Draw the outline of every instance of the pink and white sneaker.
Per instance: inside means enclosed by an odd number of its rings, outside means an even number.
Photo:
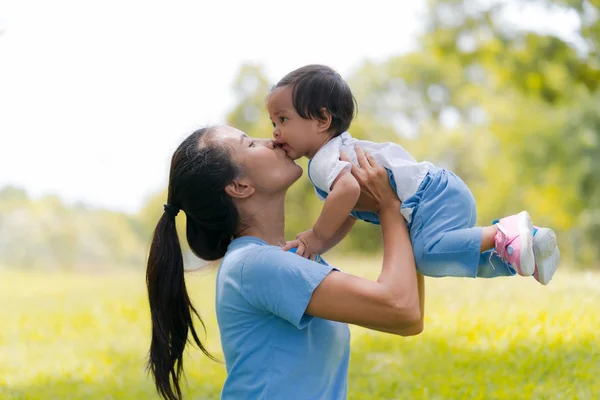
[[[557,243],[555,232],[548,228],[542,228],[535,226],[534,229],[533,248],[535,260],[535,268],[533,276],[541,285],[547,285],[552,278],[558,266],[560,259],[560,252]]]
[[[534,228],[528,211],[523,211],[518,214],[507,217],[494,222],[499,229],[495,237],[495,250],[501,257],[506,262],[520,275],[525,276],[530,276],[534,274],[535,266],[535,262],[533,246],[533,236]]]

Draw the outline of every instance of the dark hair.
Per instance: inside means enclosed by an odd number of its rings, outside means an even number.
[[[274,86],[273,90],[281,87],[292,86],[292,99],[294,107],[299,116],[306,119],[318,119],[322,118],[321,108],[325,108],[332,116],[332,120],[330,129],[334,137],[348,130],[355,115],[356,101],[349,86],[336,71],[329,67],[322,65],[307,65],[291,72],[286,75]]]
[[[183,257],[177,232],[173,210],[181,209],[185,212],[187,227],[187,240],[193,253],[204,260],[216,260],[223,257],[239,225],[239,214],[231,198],[223,190],[239,173],[239,169],[232,160],[226,147],[210,140],[215,128],[204,128],[194,132],[182,142],[172,157],[168,187],[167,209],[161,217],[154,231],[147,266],[146,277],[152,325],[152,336],[147,367],[153,376],[157,391],[164,399],[177,400],[182,398],[179,380],[183,372],[183,352],[188,340],[188,332],[203,353],[215,360],[199,339],[193,324],[192,313],[196,315],[205,329],[204,324],[191,302],[185,286]]]

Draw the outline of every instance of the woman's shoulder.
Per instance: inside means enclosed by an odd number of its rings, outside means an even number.
[[[265,273],[270,275],[280,273],[288,274],[290,270],[304,269],[313,270],[316,268],[332,268],[325,260],[320,259],[315,262],[299,256],[295,254],[295,251],[284,251],[280,246],[273,246],[257,238],[249,237],[235,239],[230,246],[221,264],[221,269],[228,272],[239,273],[245,275],[251,274],[253,275]]]
[[[278,253],[283,254],[284,252],[278,247],[270,245],[262,240],[254,237],[241,237],[233,240],[228,249],[221,263],[221,269],[228,271],[241,271],[246,265],[261,264],[271,261]]]

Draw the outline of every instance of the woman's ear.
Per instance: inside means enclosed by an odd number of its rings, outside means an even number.
[[[332,121],[332,117],[328,110],[324,107],[323,106],[320,110],[321,117],[317,120],[317,126],[319,130],[319,132],[327,132],[330,130]]]
[[[229,183],[225,188],[225,192],[231,197],[235,199],[244,199],[249,197],[255,192],[255,188],[248,183],[248,182],[243,179],[236,179]]]

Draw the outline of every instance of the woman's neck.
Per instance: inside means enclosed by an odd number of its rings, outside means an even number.
[[[285,192],[284,194],[261,199],[257,198],[248,199],[247,203],[238,204],[238,209],[240,214],[243,227],[237,236],[252,236],[257,237],[274,246],[282,246],[286,243],[284,235],[285,224],[284,215],[284,208]]]

